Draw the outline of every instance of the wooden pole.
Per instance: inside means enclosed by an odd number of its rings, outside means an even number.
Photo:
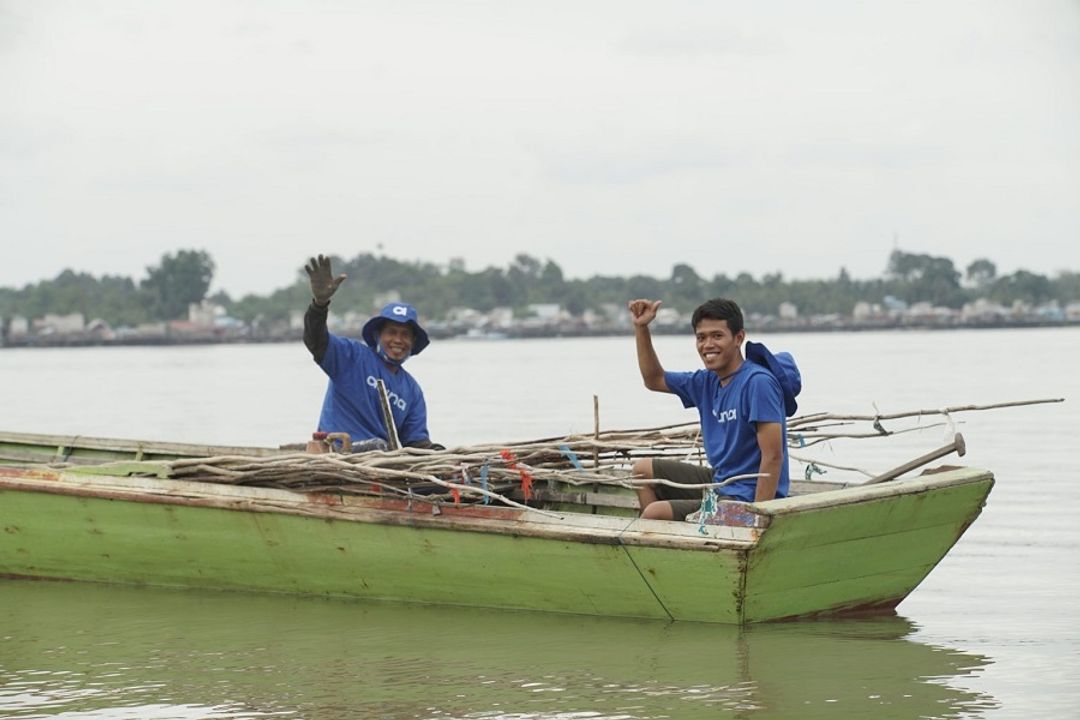
[[[966,454],[966,446],[963,436],[957,432],[952,442],[942,447],[868,480],[864,484],[876,484],[894,479],[914,469],[950,454],[955,451],[961,457]]]
[[[970,404],[934,409],[928,409],[871,415],[861,414],[848,414],[818,413],[806,416],[793,418],[788,424],[789,429],[807,424],[817,423],[826,420],[866,421],[871,422],[921,416],[946,415],[961,412],[986,410],[1045,404],[1059,403],[1064,402],[1064,398],[1040,399],[1015,401],[978,405]]]
[[[388,444],[390,450],[396,450],[402,448],[393,417],[387,390],[384,382],[381,378],[376,381],[379,395],[380,407],[385,429],[387,430]]]
[[[593,451],[593,460],[594,470],[598,470],[599,466],[599,445],[600,431],[599,404],[598,395],[594,394],[593,397],[594,423],[594,432],[593,437],[596,444]],[[594,482],[593,487],[594,494],[599,493],[600,489],[600,485]],[[590,508],[593,514],[598,513],[598,508],[595,504]]]
[[[593,397],[594,421],[594,440],[599,442],[600,434],[599,404],[598,395],[594,394]],[[599,466],[598,453],[598,447],[593,451],[594,468]]]

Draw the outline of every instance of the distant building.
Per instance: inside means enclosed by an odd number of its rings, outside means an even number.
[[[616,327],[621,328],[629,328],[632,323],[629,311],[625,305],[616,303],[605,303],[600,306],[601,313]]]
[[[223,306],[204,299],[199,303],[190,303],[188,309],[188,321],[191,327],[204,330],[215,329],[234,331],[238,329],[243,325],[241,321],[228,315],[227,311]]]
[[[1065,317],[1065,313],[1056,300],[1038,306],[1035,310],[1035,315],[1043,321],[1058,322],[1064,321]]]
[[[961,315],[959,311],[949,308],[941,306],[936,306],[929,302],[925,301],[921,301],[911,305],[910,307],[904,314],[905,320],[926,321],[933,321],[937,324],[954,319],[959,319]]]
[[[673,308],[668,308],[662,307],[657,311],[655,320],[656,324],[661,327],[677,327],[683,323],[683,316],[679,311]]]
[[[453,307],[448,310],[446,314],[446,322],[451,325],[456,325],[468,327],[480,327],[485,321],[484,314],[474,308],[464,307]]]
[[[887,313],[894,316],[902,314],[907,310],[908,306],[906,302],[891,295],[886,295],[882,300],[882,304],[886,310]]]
[[[87,324],[86,329],[87,334],[99,340],[113,340],[115,337],[115,333],[109,324],[102,319],[96,318]]]
[[[1007,308],[986,298],[979,298],[964,305],[961,311],[961,317],[966,321],[975,321],[988,322],[1000,320],[1008,316],[1010,312]]]
[[[876,303],[871,303],[864,301],[857,301],[853,309],[852,314],[853,319],[857,322],[866,322],[883,317],[884,313],[882,306]]]
[[[153,322],[151,323],[144,323],[138,324],[135,328],[135,335],[145,338],[156,338],[165,337],[168,333],[167,324],[163,322]]]
[[[597,330],[602,330],[617,327],[623,327],[629,325],[629,314],[616,303],[605,303],[598,310],[586,309],[581,316],[586,327]]]
[[[506,307],[497,307],[486,313],[486,326],[490,328],[501,329],[507,329],[512,327],[514,323],[514,317],[512,308]]]
[[[568,313],[557,303],[534,303],[526,306],[527,316],[517,320],[518,327],[528,330],[533,330],[553,327],[569,319]]]
[[[30,321],[25,317],[20,315],[16,315],[11,318],[8,330],[8,337],[21,337],[29,334],[30,328]]]
[[[57,333],[61,334],[80,333],[85,329],[85,319],[82,313],[73,313],[65,315],[47,314],[42,318],[34,321],[33,326],[36,332],[40,334],[48,334]]]
[[[798,319],[798,309],[795,304],[788,302],[781,302],[778,308],[778,315],[781,320],[786,320],[790,321]]]
[[[192,327],[204,327],[208,328],[213,326],[215,314],[215,310],[221,306],[216,306],[209,301],[204,299],[199,303],[189,303],[188,308],[188,321]],[[224,314],[224,308],[220,309]]]
[[[533,303],[526,306],[531,317],[546,323],[556,322],[561,319],[563,312],[561,306],[556,303]]]
[[[1011,308],[1011,314],[1018,317],[1029,315],[1033,310],[1031,304],[1019,299],[1013,301]]]

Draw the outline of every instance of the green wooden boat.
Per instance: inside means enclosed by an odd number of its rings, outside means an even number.
[[[365,496],[180,480],[149,475],[156,461],[221,456],[271,457],[280,450],[0,433],[0,577],[304,594],[447,605],[738,624],[829,614],[891,612],[931,571],[979,514],[995,480],[989,471],[963,467],[859,487],[798,483],[792,497],[737,507],[719,524],[653,521],[602,513],[621,504],[603,493],[578,493],[576,510],[562,493],[556,512],[494,505],[427,502],[423,497]]]

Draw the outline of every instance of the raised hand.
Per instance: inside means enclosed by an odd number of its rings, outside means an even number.
[[[329,258],[321,254],[314,258],[310,258],[304,269],[308,273],[313,300],[320,305],[327,305],[335,292],[347,276],[343,273],[335,278],[332,273],[331,262]]]
[[[628,302],[628,308],[632,317],[633,325],[641,327],[646,326],[654,320],[662,301],[653,301],[645,299],[639,299]]]

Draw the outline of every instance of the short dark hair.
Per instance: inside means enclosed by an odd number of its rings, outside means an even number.
[[[695,332],[699,323],[705,319],[724,320],[733,335],[744,329],[744,323],[742,311],[735,301],[723,298],[712,298],[696,308],[692,316],[692,328]]]

